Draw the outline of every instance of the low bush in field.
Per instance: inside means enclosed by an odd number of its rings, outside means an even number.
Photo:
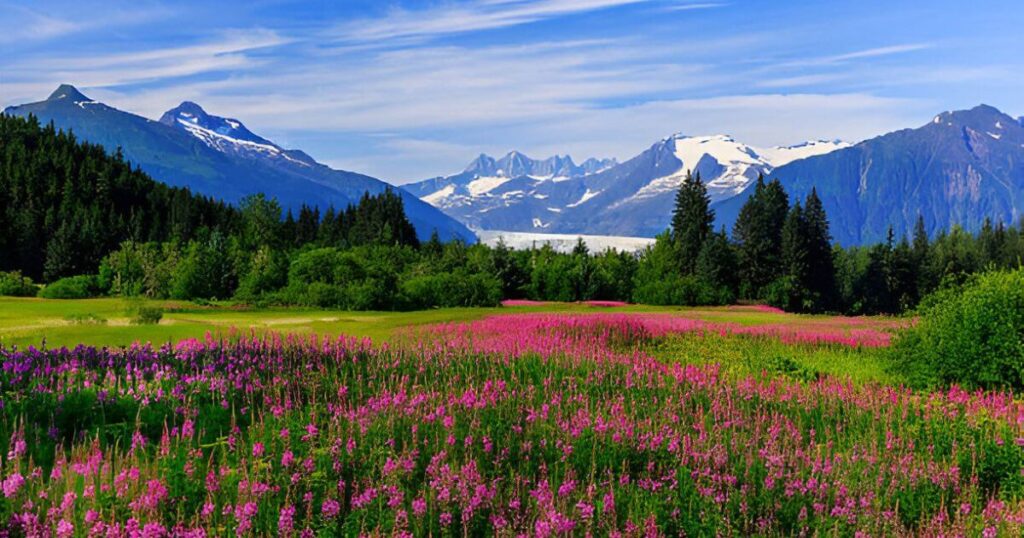
[[[959,384],[967,387],[1024,389],[1024,269],[1012,272],[993,272],[974,277],[961,286],[938,291],[924,301],[919,321],[915,326],[905,329],[895,341],[891,351],[894,363],[917,385],[924,386]]]
[[[163,316],[163,308],[152,306],[143,306],[138,309],[132,319],[132,324],[143,325],[150,325],[159,323]]]
[[[97,275],[80,275],[62,278],[43,287],[39,292],[40,297],[52,299],[80,299],[100,296],[102,292]]]
[[[31,297],[36,296],[39,288],[33,282],[30,278],[24,276],[19,272],[0,272],[0,296]]]

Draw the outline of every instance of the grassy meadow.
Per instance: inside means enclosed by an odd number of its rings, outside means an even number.
[[[133,304],[113,299],[81,300],[0,299],[0,517],[20,536],[440,536],[913,535],[1016,536],[1024,529],[1024,404],[1008,392],[910,391],[888,361],[889,339],[909,319],[795,315],[760,306],[680,308],[526,302],[492,309],[441,309],[417,312],[350,312],[295,309],[244,309],[228,304],[154,303],[165,311],[157,325],[132,325]]]
[[[448,308],[406,312],[365,312],[311,309],[292,307],[268,308],[241,307],[227,303],[198,304],[185,301],[147,301],[141,304],[159,307],[165,312],[158,324],[133,324],[131,311],[141,303],[117,298],[66,300],[0,297],[0,345],[19,346],[73,347],[79,344],[93,346],[125,346],[137,342],[158,345],[188,338],[223,337],[240,334],[275,332],[293,334],[344,335],[386,342],[405,329],[432,324],[466,322],[502,314],[519,313],[591,314],[612,312],[665,314],[716,323],[756,327],[767,325],[813,326],[830,323],[849,328],[866,320],[889,324],[892,318],[849,318],[793,314],[753,307],[665,307],[640,305],[594,306],[584,303],[550,303],[484,308]],[[649,351],[663,360],[697,364],[720,363],[726,371],[742,374],[757,373],[763,370],[806,379],[824,374],[861,381],[898,382],[876,349],[842,346],[794,346],[768,338],[751,338],[703,334],[677,334],[649,346]]]

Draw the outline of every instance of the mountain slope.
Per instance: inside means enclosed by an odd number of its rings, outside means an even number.
[[[159,122],[121,111],[90,99],[70,85],[61,85],[45,101],[6,108],[5,114],[20,116],[35,115],[44,124],[52,122],[59,128],[73,131],[79,138],[102,145],[110,151],[120,148],[126,158],[155,178],[170,185],[190,187],[194,192],[210,195],[228,202],[236,202],[247,195],[261,192],[278,199],[285,208],[296,208],[303,204],[341,208],[356,202],[365,193],[378,194],[391,186],[377,179],[360,174],[332,169],[317,162],[301,151],[286,150],[252,133],[237,120],[208,115],[197,104],[186,102],[164,114]],[[458,238],[475,242],[475,237],[465,226],[401,189],[395,188],[405,203],[406,213],[424,240],[435,228],[444,240]]]
[[[575,169],[553,162],[557,157],[543,161],[533,161],[514,151],[498,161],[483,154],[459,174],[406,185],[406,189],[472,227],[483,230],[556,233],[580,233],[651,237],[667,228],[675,193],[688,170],[699,171],[706,182],[713,200],[725,199],[740,192],[761,173],[768,173],[776,167],[804,157],[826,153],[850,145],[836,141],[817,141],[790,147],[756,148],[739,143],[727,136],[691,137],[676,135],[660,141],[639,155],[623,163],[589,160]],[[524,166],[523,161],[546,165]]]
[[[996,222],[1017,223],[1024,209],[1024,128],[1020,121],[990,106],[982,105],[969,110],[943,113],[924,126],[893,132],[829,154],[800,160],[776,169],[771,175],[780,179],[792,199],[804,197],[815,187],[828,214],[834,239],[844,245],[867,244],[885,240],[888,228],[892,226],[897,236],[910,235],[918,215],[922,215],[930,234],[958,225],[970,231],[978,230],[987,216]],[[715,205],[718,225],[731,227],[742,204],[750,196],[749,188],[738,196]]]

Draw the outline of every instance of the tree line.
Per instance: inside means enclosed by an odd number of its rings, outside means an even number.
[[[678,191],[670,228],[642,252],[590,251],[581,240],[571,252],[560,253],[548,246],[523,250],[454,241],[442,244],[436,234],[421,243],[397,194],[387,191],[338,210],[304,206],[295,214],[261,195],[250,196],[236,207],[156,182],[122,158],[37,121],[0,115],[0,272],[0,294],[34,294],[33,280],[45,282],[44,296],[72,297],[104,294],[199,300],[230,299],[259,304],[293,304],[352,309],[395,309],[493,305],[510,298],[559,301],[612,300],[656,304],[699,305],[764,302],[797,312],[897,313],[915,306],[926,293],[990,267],[1016,267],[1024,252],[1024,240],[1019,227],[986,224],[977,236],[956,229],[929,240],[920,221],[914,235],[873,246],[844,248],[832,245],[827,217],[816,192],[792,203],[780,182],[759,178],[731,233],[714,229],[714,213],[700,175],[688,175]]]
[[[713,231],[714,213],[701,176],[688,174],[677,193],[671,226],[644,254],[636,296],[638,302],[672,304],[724,304],[740,300],[766,303],[795,312],[838,312],[850,314],[900,313],[916,307],[925,296],[939,289],[960,285],[971,275],[994,269],[1019,268],[1024,257],[1024,234],[1021,226],[995,225],[987,218],[978,234],[972,235],[957,226],[930,239],[919,215],[912,236],[897,238],[890,226],[886,242],[868,246],[843,247],[833,244],[827,216],[817,192],[813,189],[804,200],[791,201],[780,181],[758,178],[751,195],[741,208],[730,237],[725,230]]]

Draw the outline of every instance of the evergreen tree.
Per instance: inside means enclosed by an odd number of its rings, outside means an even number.
[[[710,208],[710,198],[699,174],[692,174],[688,171],[675,199],[675,204],[671,224],[671,233],[679,258],[680,274],[687,275],[694,273],[698,256],[704,243],[712,232],[714,213]]]
[[[765,185],[763,177],[759,176],[753,193],[741,209],[734,227],[733,237],[737,242],[741,276],[745,289],[742,295],[752,299],[759,298],[763,289],[783,274],[783,265],[781,251],[782,229],[789,210],[788,197],[777,179]]]
[[[812,293],[808,286],[810,278],[810,257],[808,229],[808,224],[801,204],[797,201],[788,213],[782,232],[782,258],[785,269],[784,278],[776,282],[773,292],[772,303],[787,310],[796,311],[806,311],[811,309]]]
[[[838,294],[836,279],[836,271],[828,219],[822,203],[813,187],[804,204],[803,215],[806,228],[804,232],[807,252],[807,271],[805,285],[811,294],[810,310],[819,312],[835,308]]]
[[[915,224],[911,248],[913,262],[916,268],[915,288],[919,297],[931,292],[937,284],[934,277],[934,264],[930,242],[923,216],[919,215]]]
[[[738,265],[736,253],[733,246],[730,242],[726,232],[723,228],[720,232],[711,234],[704,243],[696,263],[696,275],[700,281],[710,288],[712,292],[711,302],[719,304],[728,304],[734,301],[738,292]]]

